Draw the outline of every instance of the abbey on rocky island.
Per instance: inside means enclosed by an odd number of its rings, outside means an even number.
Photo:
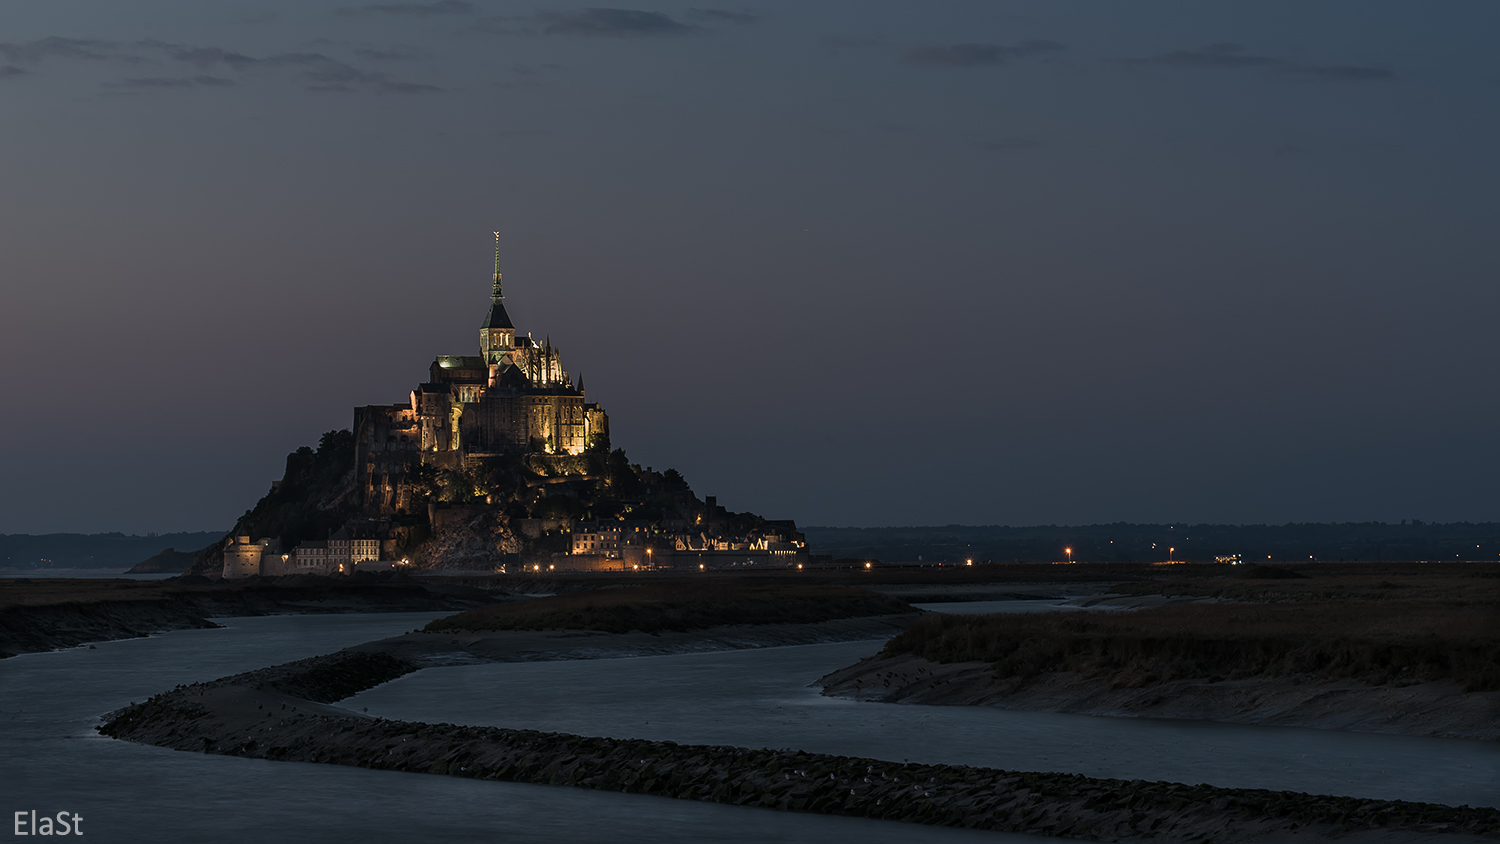
[[[439,355],[429,367],[429,380],[412,391],[406,403],[356,407],[354,425],[357,479],[366,513],[392,514],[411,506],[411,475],[424,466],[436,469],[471,469],[489,459],[537,456],[575,456],[608,445],[608,416],[598,404],[587,402],[581,376],[576,381],[563,369],[559,350],[547,339],[540,344],[529,335],[519,335],[505,307],[497,252],[490,307],[480,328],[479,355]]]
[[[287,472],[202,562],[201,570],[229,578],[307,574],[332,575],[401,568],[507,572],[572,570],[611,571],[744,566],[801,566],[808,558],[805,541],[793,522],[728,511],[712,496],[699,500],[679,472],[631,464],[622,449],[610,449],[608,416],[598,404],[587,402],[582,381],[567,374],[555,345],[518,332],[505,306],[497,251],[491,301],[480,328],[478,355],[438,356],[404,403],[355,407],[352,430],[325,433],[316,451],[306,446],[287,456]]]

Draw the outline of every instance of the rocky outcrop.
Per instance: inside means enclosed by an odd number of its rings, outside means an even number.
[[[446,570],[485,571],[498,570],[505,564],[507,555],[519,553],[520,544],[510,529],[507,517],[501,511],[493,510],[462,519],[446,527],[420,547],[413,558],[425,570]]]
[[[170,573],[174,574],[186,572],[195,559],[195,552],[179,552],[172,548],[167,548],[157,554],[135,565],[126,571],[127,574],[164,573]]]

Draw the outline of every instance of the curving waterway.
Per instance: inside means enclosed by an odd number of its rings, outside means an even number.
[[[377,844],[416,842],[683,842],[753,842],[899,844],[903,842],[1036,842],[1044,839],[851,818],[787,813],[637,795],[370,770],[333,765],[288,763],[181,752],[101,738],[93,731],[102,713],[173,687],[311,656],[412,630],[444,613],[256,617],[219,620],[227,629],[186,631],[0,661],[0,832],[9,839],[15,811],[55,816],[60,810],[82,815],[85,840],[97,842],[363,842]],[[509,724],[503,714],[516,711],[507,680],[500,680],[499,696],[486,699],[494,721]],[[585,663],[603,672],[598,682],[576,673],[570,682],[589,688],[616,677],[612,659]],[[707,705],[713,695],[685,687],[680,692]],[[601,735],[619,731],[619,725],[599,725],[579,731]],[[559,694],[552,706],[568,706],[567,696]],[[620,709],[626,732],[634,722]],[[608,708],[585,707],[604,717]]]
[[[880,650],[879,641],[606,660],[468,665],[426,669],[357,695],[343,705],[392,719],[515,727],[614,737],[806,750],[900,761],[955,764],[1277,790],[1494,807],[1500,800],[1500,743],[1249,725],[1009,711],[990,708],[869,703],[822,697],[809,682]],[[1046,601],[930,605],[940,611],[1038,611]]]

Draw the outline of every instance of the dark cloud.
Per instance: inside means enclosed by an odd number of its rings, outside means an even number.
[[[524,30],[516,28],[516,24],[523,24],[531,22],[531,18],[520,18],[513,16],[497,15],[480,18],[474,22],[473,27],[477,31],[494,34],[521,34]]]
[[[359,93],[363,91],[373,91],[381,93],[412,94],[433,93],[442,92],[444,89],[434,85],[387,80],[362,79],[358,85],[335,83],[314,84],[306,87],[307,91],[323,93]]]
[[[947,45],[931,45],[914,48],[906,52],[902,59],[909,64],[933,67],[958,67],[965,68],[1002,65],[1012,58],[1025,58],[1055,53],[1067,49],[1059,42],[1043,40],[1026,40],[1013,47],[998,44],[970,43]]]
[[[304,64],[309,67],[303,74],[303,78],[315,83],[308,90],[323,91],[348,91],[364,88],[385,93],[408,94],[433,93],[444,89],[434,85],[397,81],[388,74],[373,70],[363,70],[322,55],[314,54],[283,54],[282,58],[293,64]]]
[[[558,35],[594,35],[627,37],[640,36],[680,35],[695,32],[696,28],[680,22],[663,13],[615,8],[589,8],[579,12],[566,13],[556,12],[538,12],[536,18],[544,33]]]
[[[22,43],[0,42],[0,55],[9,60],[25,63],[34,63],[50,58],[60,58],[80,60],[132,60],[136,57],[116,53],[118,45],[113,42],[90,39],[79,39],[52,36],[45,38]]]
[[[302,78],[315,83],[307,88],[312,91],[345,93],[360,90],[371,90],[384,93],[434,93],[444,90],[434,85],[393,80],[387,73],[363,70],[318,54],[283,54],[265,61],[279,60],[286,64],[305,66]]]
[[[982,149],[999,152],[1035,149],[1047,145],[1039,139],[1026,137],[1012,137],[983,142],[979,145]]]
[[[688,16],[705,22],[738,24],[743,25],[756,23],[761,20],[761,16],[748,13],[699,8],[689,8]]]
[[[421,54],[414,50],[403,48],[355,48],[353,52],[357,57],[370,61],[409,61],[421,58]]]
[[[321,53],[281,53],[257,60],[258,64],[265,66],[312,66],[341,65],[343,64]]]
[[[893,46],[891,42],[879,39],[836,36],[829,36],[822,39],[822,45],[833,49],[856,48],[880,48]]]
[[[437,2],[426,4],[415,3],[379,4],[337,9],[336,14],[347,16],[357,16],[375,14],[385,14],[418,17],[431,17],[475,14],[475,10],[472,4],[463,0],[437,0]]]
[[[240,84],[233,80],[203,75],[192,77],[165,77],[131,78],[113,82],[103,83],[106,88],[162,89],[202,87],[233,87]]]
[[[934,45],[915,48],[905,53],[904,60],[910,64],[933,66],[972,67],[1004,64],[1007,59],[1007,51],[1004,46],[992,44],[956,44],[945,46]]]
[[[1298,65],[1287,67],[1288,71],[1313,77],[1335,80],[1366,81],[1387,81],[1395,78],[1394,72],[1383,67],[1336,65]]]
[[[0,66],[0,78],[11,78],[16,76],[25,75],[26,71],[21,68],[11,65]]]
[[[204,69],[220,65],[240,71],[286,68],[300,69],[299,77],[310,84],[308,90],[318,91],[349,92],[361,90],[396,93],[427,93],[443,90],[433,85],[397,80],[382,72],[364,70],[319,52],[289,52],[257,57],[221,48],[180,45],[158,42],[142,42],[141,46],[160,50],[173,60],[194,65]],[[192,78],[197,85],[232,85],[237,83],[227,79],[215,81],[216,77],[200,76]],[[366,58],[392,59],[396,57],[394,53],[355,49],[355,53]],[[401,58],[412,57],[402,53]]]
[[[377,91],[388,93],[411,94],[436,93],[444,91],[441,87],[429,84],[383,80],[376,83],[374,87]]]
[[[1018,58],[1053,54],[1066,50],[1066,46],[1059,42],[1042,39],[1023,40],[1009,51],[1011,55]]]
[[[1199,50],[1181,50],[1150,58],[1127,60],[1129,64],[1157,65],[1206,69],[1269,68],[1305,76],[1332,80],[1379,81],[1393,79],[1395,74],[1387,68],[1370,66],[1305,64],[1289,62],[1275,57],[1248,53],[1242,45],[1231,43],[1218,43]]]
[[[261,61],[244,54],[215,47],[195,47],[167,44],[159,42],[142,42],[141,46],[150,47],[162,50],[172,60],[190,64],[202,68],[206,68],[222,64],[234,68],[242,68],[257,65]]]
[[[1241,45],[1230,43],[1218,43],[1199,50],[1181,50],[1150,58],[1131,60],[1131,63],[1195,68],[1224,69],[1272,66],[1282,64],[1281,60],[1271,57],[1246,53]]]

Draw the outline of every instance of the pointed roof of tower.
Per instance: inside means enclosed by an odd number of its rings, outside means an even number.
[[[514,330],[514,326],[501,300],[497,298],[494,299],[481,328],[483,329],[498,328]]]
[[[493,328],[514,330],[514,326],[503,304],[502,279],[499,263],[499,232],[495,232],[495,269],[493,278],[492,297],[492,304],[480,329],[489,329]]]

